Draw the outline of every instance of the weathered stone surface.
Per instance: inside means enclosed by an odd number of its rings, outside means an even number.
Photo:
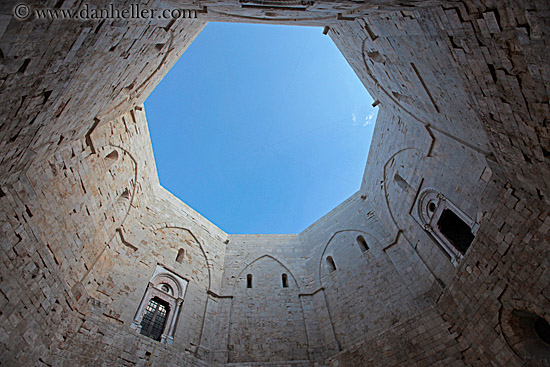
[[[198,19],[17,20],[11,15],[15,1],[0,4],[0,163],[0,361],[9,366],[518,366],[547,366],[549,359],[528,349],[525,331],[518,329],[517,311],[550,319],[550,221],[548,200],[550,169],[548,20],[550,9],[548,1],[391,1],[226,1],[178,2],[178,6],[199,10]],[[327,26],[328,33],[376,101],[380,110],[360,191],[298,235],[228,235],[160,186],[142,103],[209,20]],[[154,342],[131,327],[158,264],[188,282],[171,344]],[[470,220],[475,239],[466,253],[453,259],[422,220],[422,192],[437,191],[441,200]],[[35,1],[30,6],[71,8],[73,2]],[[174,8],[174,1],[149,1],[143,7]],[[369,248],[364,252],[356,238],[363,236]],[[282,273],[288,276],[288,287],[282,286]],[[337,268],[333,272],[326,257],[330,256]],[[252,275],[252,288],[247,288],[247,274]],[[131,1],[120,1],[117,7],[128,7]],[[109,2],[94,2],[100,8]]]

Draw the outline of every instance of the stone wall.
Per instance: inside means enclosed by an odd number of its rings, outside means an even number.
[[[330,366],[367,366],[372,365],[385,366],[466,366],[461,358],[461,353],[457,345],[454,334],[449,333],[450,325],[443,320],[435,308],[425,308],[422,313],[402,322],[395,323],[373,337],[355,344],[328,359]]]
[[[0,5],[0,99],[2,103],[0,134],[0,360],[7,365],[250,366],[304,366],[549,365],[548,352],[521,324],[534,315],[550,320],[549,203],[548,64],[548,3],[544,1],[416,1],[406,5],[398,1],[282,3],[277,6],[228,0],[186,4],[200,11],[199,19],[97,20],[15,20],[11,12],[15,2]],[[360,191],[304,231],[295,235],[227,235],[159,185],[142,102],[209,20],[328,26],[328,33],[381,108]],[[154,272],[159,264],[188,282],[172,344],[157,343],[131,328]],[[422,219],[422,193],[431,188],[470,220],[475,239],[464,255],[453,258]],[[70,3],[28,2],[35,7],[71,7]],[[170,1],[143,4],[152,7],[171,7]],[[363,236],[369,249],[363,251],[357,237]],[[282,274],[288,274],[288,287],[282,287]],[[247,275],[252,274],[252,288],[247,288]],[[332,257],[336,271],[326,260]]]
[[[199,19],[187,19],[174,22],[170,19],[138,19],[122,21],[28,19],[20,22],[12,16],[12,9],[18,2],[3,2],[1,10],[2,18],[0,25],[2,60],[2,121],[6,122],[1,132],[2,140],[2,164],[0,168],[3,182],[13,180],[18,176],[12,174],[27,168],[34,160],[53,153],[61,145],[77,141],[91,131],[98,122],[105,123],[141,104],[205,25],[206,21]],[[34,8],[53,8],[62,4],[55,1],[28,1],[28,5]],[[108,7],[108,0],[93,3],[100,8]],[[129,7],[129,2],[116,2],[120,8]],[[154,7],[154,2],[142,6]]]
[[[290,271],[272,257],[265,256],[248,265],[235,282],[230,313],[230,326],[228,342],[229,354],[228,362],[270,361],[309,360],[307,335],[304,322],[304,313],[300,301],[298,284]],[[288,283],[287,287],[283,287],[282,277],[286,273]],[[247,283],[250,275],[251,288]]]
[[[548,298],[545,293],[548,276],[546,260],[548,248],[548,206],[543,182],[538,181],[548,170],[548,160],[542,156],[546,150],[542,122],[548,107],[535,101],[547,100],[545,91],[536,98],[534,90],[547,83],[538,75],[538,65],[527,71],[520,60],[529,59],[536,65],[541,54],[531,55],[545,45],[540,28],[546,16],[534,10],[542,3],[529,3],[527,11],[512,3],[498,3],[473,6],[469,3],[446,9],[437,8],[393,15],[390,23],[387,17],[368,17],[363,27],[351,23],[336,29],[331,35],[369,90],[382,102],[361,192],[373,201],[384,224],[396,238],[395,244],[386,251],[408,251],[411,258],[419,258],[424,265],[409,273],[417,285],[420,274],[428,270],[437,281],[427,294],[433,294],[460,346],[464,361],[472,365],[547,365],[549,360],[525,351],[517,340],[511,321],[513,310],[547,318]],[[441,254],[441,250],[413,217],[418,193],[425,187],[437,188],[481,226],[475,241],[459,266],[455,269]],[[417,92],[413,99],[404,98],[398,87]],[[349,27],[356,28],[361,37],[348,39]],[[405,180],[404,185],[396,184],[396,173]],[[422,65],[423,70],[408,67],[407,63]],[[365,39],[365,48],[361,49],[357,39]],[[453,130],[463,122],[467,122],[463,129]],[[444,111],[459,106],[461,111]],[[443,86],[448,90],[431,92]],[[413,85],[421,81],[422,88]]]
[[[227,359],[219,362],[286,361],[309,361],[308,350],[308,338],[304,320],[306,316],[301,304],[299,295],[303,287],[303,265],[304,259],[297,235],[230,235],[224,266],[224,277],[221,291],[223,295],[231,297],[224,305],[229,316],[225,321],[226,325],[220,325],[221,341],[226,340],[226,344],[220,344],[219,348],[224,352],[220,356],[227,354]],[[282,274],[287,274],[288,287],[283,289]],[[252,287],[248,288],[248,275],[251,276]]]

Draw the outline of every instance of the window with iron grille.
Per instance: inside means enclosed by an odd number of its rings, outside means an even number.
[[[168,305],[164,302],[158,298],[152,298],[149,302],[145,310],[141,323],[141,334],[149,337],[155,340],[160,341],[163,332],[167,317],[169,309]]]

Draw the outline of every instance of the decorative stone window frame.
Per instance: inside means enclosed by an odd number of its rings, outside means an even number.
[[[477,223],[440,192],[432,188],[429,188],[422,191],[417,202],[417,213],[420,223],[423,228],[440,246],[449,257],[451,262],[454,266],[458,266],[464,255],[459,252],[455,247],[439,229],[437,224],[445,210],[449,209],[470,227],[472,233],[475,237],[479,228],[479,224]]]
[[[175,329],[184,299],[185,292],[187,287],[188,281],[175,274],[161,265],[157,265],[152,277],[148,284],[141,301],[131,327],[139,333],[141,332],[141,323],[145,313],[146,307],[151,299],[156,298],[160,299],[168,304],[169,309],[161,339],[161,343],[173,344]],[[162,289],[164,285],[168,285],[172,290],[171,294]]]

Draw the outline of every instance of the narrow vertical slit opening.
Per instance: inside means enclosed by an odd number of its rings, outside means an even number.
[[[336,270],[336,266],[334,261],[332,257],[333,256],[327,256],[326,260],[329,270],[332,272]]]

